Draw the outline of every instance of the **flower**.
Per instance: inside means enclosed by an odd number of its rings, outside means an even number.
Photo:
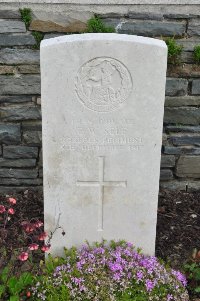
[[[9,208],[8,210],[8,214],[9,214],[13,215],[15,212],[13,208]]]
[[[35,222],[34,226],[37,228],[41,228],[39,227],[43,226],[43,222],[39,221],[37,221],[38,222]]]
[[[33,244],[30,244],[28,248],[30,249],[28,250],[37,250],[39,247],[39,245],[35,243],[31,243]]]
[[[47,235],[48,236],[46,232],[42,232],[38,237],[38,240],[42,241],[46,239]]]
[[[15,198],[8,198],[8,202],[13,205],[15,205],[17,201],[16,200]]]
[[[18,257],[19,260],[22,261],[26,261],[27,260],[29,256],[27,252],[22,252]]]
[[[45,252],[49,251],[49,250],[51,246],[49,245],[45,245],[41,247],[41,250]]]
[[[23,221],[21,224],[23,228],[26,233],[30,233],[34,231],[35,229],[35,228],[34,224],[29,223],[31,222]]]
[[[0,205],[0,213],[4,213],[6,210],[4,206],[2,205]]]
[[[31,296],[31,292],[29,291],[27,291],[26,296],[29,298]]]

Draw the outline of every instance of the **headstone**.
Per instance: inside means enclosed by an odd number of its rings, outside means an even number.
[[[42,102],[43,124],[44,190],[45,227],[47,232],[54,232],[51,251],[55,254],[60,254],[62,247],[79,246],[86,241],[92,242],[96,241],[125,239],[134,243],[137,247],[141,247],[146,254],[154,254],[155,248],[158,191],[159,187],[160,159],[166,73],[167,51],[165,43],[159,40],[128,35],[108,34],[83,34],[66,36],[43,41],[41,48]]]

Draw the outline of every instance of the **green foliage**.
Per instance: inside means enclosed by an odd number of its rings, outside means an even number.
[[[89,19],[87,23],[87,27],[86,32],[89,33],[111,33],[115,32],[115,29],[112,27],[111,27],[104,25],[102,21],[99,17],[95,16],[90,19]]]
[[[116,242],[112,241],[109,243],[104,241],[101,243],[96,243],[91,246],[88,242],[80,249],[72,248],[64,250],[64,257],[53,257],[49,255],[45,263],[41,262],[41,267],[39,273],[34,277],[34,281],[30,290],[32,295],[30,300],[39,301],[43,300],[50,301],[69,301],[78,300],[82,301],[99,300],[108,301],[112,300],[121,301],[136,301],[161,300],[166,301],[167,295],[172,296],[173,300],[188,301],[188,296],[184,286],[181,282],[185,277],[180,273],[167,268],[156,259],[143,255],[140,250],[137,252],[132,244],[121,241]],[[149,268],[153,270],[150,273]],[[181,280],[177,277],[181,277]]]
[[[34,36],[36,43],[34,46],[34,49],[39,49],[40,48],[40,44],[44,37],[44,34],[40,32],[34,31],[32,33],[33,37]]]
[[[169,38],[164,42],[166,42],[168,49],[168,63],[176,65],[180,63],[180,56],[182,52],[183,46],[177,44],[176,40],[173,38]]]
[[[9,297],[8,301],[19,301],[21,293],[24,292],[27,287],[32,284],[33,278],[33,277],[30,272],[26,272],[20,273],[22,274],[17,277],[12,275],[12,267],[8,265],[2,271],[0,275],[0,298],[3,297],[7,296]]]
[[[200,45],[198,45],[194,47],[194,59],[197,64],[200,64]]]
[[[32,20],[31,9],[27,8],[22,8],[24,9],[20,9],[21,17],[22,21],[25,23],[27,30],[28,28],[29,27]]]
[[[198,250],[196,248],[193,253],[192,257],[184,267],[187,277],[189,281],[188,285],[188,289],[194,294],[198,296],[200,296],[200,251],[196,251]]]

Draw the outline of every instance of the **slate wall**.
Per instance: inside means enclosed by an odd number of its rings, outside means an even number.
[[[41,114],[40,81],[39,56],[39,50],[35,49],[36,42],[31,32],[36,30],[44,33],[44,39],[69,32],[85,31],[85,22],[73,22],[67,26],[48,20],[47,21],[34,18],[27,30],[18,10],[0,10],[0,192],[11,192],[28,188],[37,189],[42,189],[42,163]],[[160,185],[165,188],[190,191],[200,189],[200,66],[194,63],[193,54],[194,46],[200,44],[200,12],[196,11],[192,14],[182,13],[166,13],[162,11],[157,13],[138,11],[121,14],[112,13],[99,15],[106,24],[114,26],[119,33],[135,34],[153,37],[175,36],[179,45],[183,45],[183,51],[180,66],[168,66],[165,109]]]

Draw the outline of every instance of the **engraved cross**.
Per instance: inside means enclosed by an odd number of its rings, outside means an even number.
[[[103,231],[103,212],[104,192],[104,187],[127,187],[127,182],[125,181],[105,181],[104,178],[104,158],[105,157],[101,156],[99,158],[98,156],[99,162],[99,180],[97,181],[77,181],[76,184],[77,186],[88,187],[97,187],[99,188],[99,192],[98,211],[98,231]]]

